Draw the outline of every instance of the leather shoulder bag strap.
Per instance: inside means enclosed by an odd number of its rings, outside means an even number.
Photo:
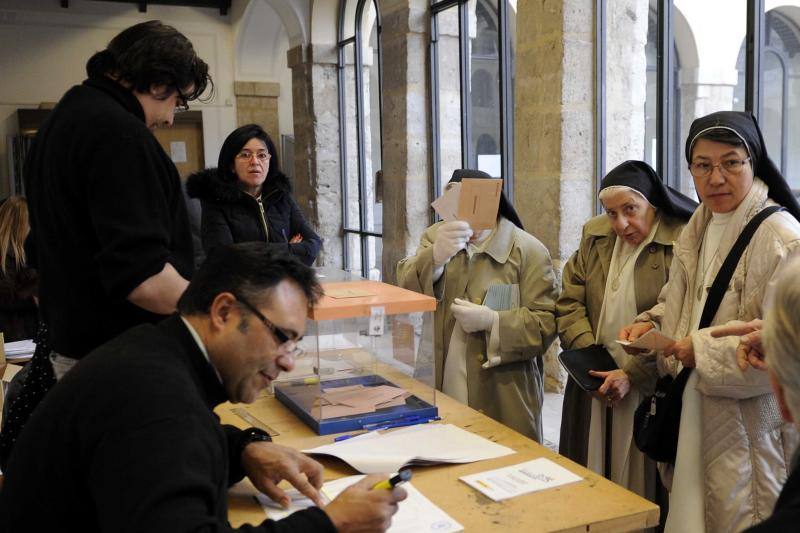
[[[710,289],[700,320],[699,330],[710,326],[713,320],[739,261],[757,229],[764,220],[776,212],[786,210],[781,206],[771,206],[762,210],[751,219],[740,234],[723,263]]]

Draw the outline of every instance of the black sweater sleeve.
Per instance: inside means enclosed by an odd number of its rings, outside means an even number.
[[[227,468],[219,446],[218,428],[210,427],[206,419],[199,420],[190,415],[151,421],[139,427],[116,432],[107,432],[102,442],[93,452],[87,480],[95,499],[99,529],[103,531],[127,532],[146,531],[154,533],[196,532],[241,532],[245,533],[336,532],[333,524],[324,512],[317,508],[300,511],[281,521],[266,520],[257,526],[246,525],[234,530],[227,521],[227,488],[216,483],[219,473]]]
[[[132,136],[112,136],[100,146],[93,147],[94,156],[90,161],[84,193],[89,216],[99,249],[95,259],[101,284],[109,296],[122,299],[145,280],[162,271],[170,255],[172,216],[169,201],[179,183],[176,171],[171,168],[156,140],[132,133]]]

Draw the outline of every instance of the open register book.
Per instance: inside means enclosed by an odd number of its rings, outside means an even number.
[[[418,465],[430,465],[444,463],[468,463],[513,454],[515,451],[450,424],[424,424],[382,433],[378,431],[369,432],[347,440],[302,451],[311,454],[321,454],[333,456],[343,460],[359,471],[366,474],[398,471],[405,466]]]

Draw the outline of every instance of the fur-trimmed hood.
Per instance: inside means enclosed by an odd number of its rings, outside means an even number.
[[[212,167],[194,173],[189,176],[186,183],[186,189],[189,197],[204,200],[213,200],[225,202],[237,202],[243,198],[247,198],[247,194],[236,186],[236,184],[223,180],[217,168]],[[291,185],[287,176],[279,171],[268,177],[263,186],[262,193],[264,199],[275,193],[291,194]]]

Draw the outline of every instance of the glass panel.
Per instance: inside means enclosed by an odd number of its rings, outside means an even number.
[[[361,276],[362,274],[362,260],[360,240],[361,238],[359,234],[353,233],[345,233],[345,238],[347,242],[347,266],[346,270],[351,273]]]
[[[795,9],[782,7],[768,12],[766,16],[766,50],[764,56],[764,93],[762,126],[770,157],[780,168],[792,188],[797,192],[800,187],[800,153],[795,149],[800,141],[800,85],[800,28],[800,18]]]
[[[470,85],[464,92],[471,109],[471,151],[470,167],[482,170],[495,177],[501,177],[501,152],[500,93],[499,26],[497,0],[470,0],[469,5],[469,31]]]
[[[382,233],[382,185],[379,173],[381,169],[381,156],[380,73],[380,62],[378,42],[378,29],[376,11],[373,2],[369,2],[366,6],[362,21],[364,43],[363,58],[364,66],[363,70],[365,113],[364,124],[366,137],[370,141],[365,143],[365,164],[367,185],[363,204],[366,210],[366,230]]]
[[[438,55],[438,61],[436,65],[438,76],[438,108],[439,134],[438,138],[440,157],[439,167],[440,175],[440,191],[451,177],[454,170],[462,167],[461,130],[461,98],[459,64],[459,39],[458,8],[455,6],[436,15],[438,24],[438,40],[435,45]]]
[[[783,61],[779,54],[774,51],[766,51],[763,55],[763,75],[762,114],[759,120],[769,156],[780,169],[782,160],[783,118],[783,106],[785,74],[783,66]]]
[[[631,9],[628,2],[607,2],[605,38],[606,46],[605,80],[606,86],[606,169],[610,170],[627,159],[646,160],[653,155],[649,145],[646,150],[646,104],[648,88],[648,31],[651,17],[649,7],[646,3],[639,9]],[[653,46],[656,39],[653,32]],[[655,71],[650,78],[655,79]]]
[[[643,160],[655,168],[657,157],[657,98],[658,92],[657,79],[658,21],[658,0],[650,0],[647,30],[647,39],[645,48],[646,64],[646,85],[644,143],[643,148]]]
[[[673,12],[675,43],[680,56],[679,85],[681,103],[680,128],[680,142],[676,148],[679,153],[680,185],[682,191],[695,198],[694,184],[683,156],[686,139],[691,122],[698,117],[722,110],[744,109],[744,60],[739,61],[741,47],[745,39],[747,0],[729,0],[722,2],[698,2],[690,0],[675,0]],[[717,28],[726,28],[721,33]]]
[[[367,279],[379,281],[382,279],[382,266],[381,262],[382,254],[382,239],[370,236],[371,237],[366,237],[367,241],[368,269],[369,267]]]
[[[344,47],[345,62],[344,69],[344,110],[345,138],[344,155],[347,169],[343,202],[345,202],[345,215],[344,228],[360,230],[359,205],[358,148],[357,116],[355,83],[354,56],[354,44],[350,43]]]

